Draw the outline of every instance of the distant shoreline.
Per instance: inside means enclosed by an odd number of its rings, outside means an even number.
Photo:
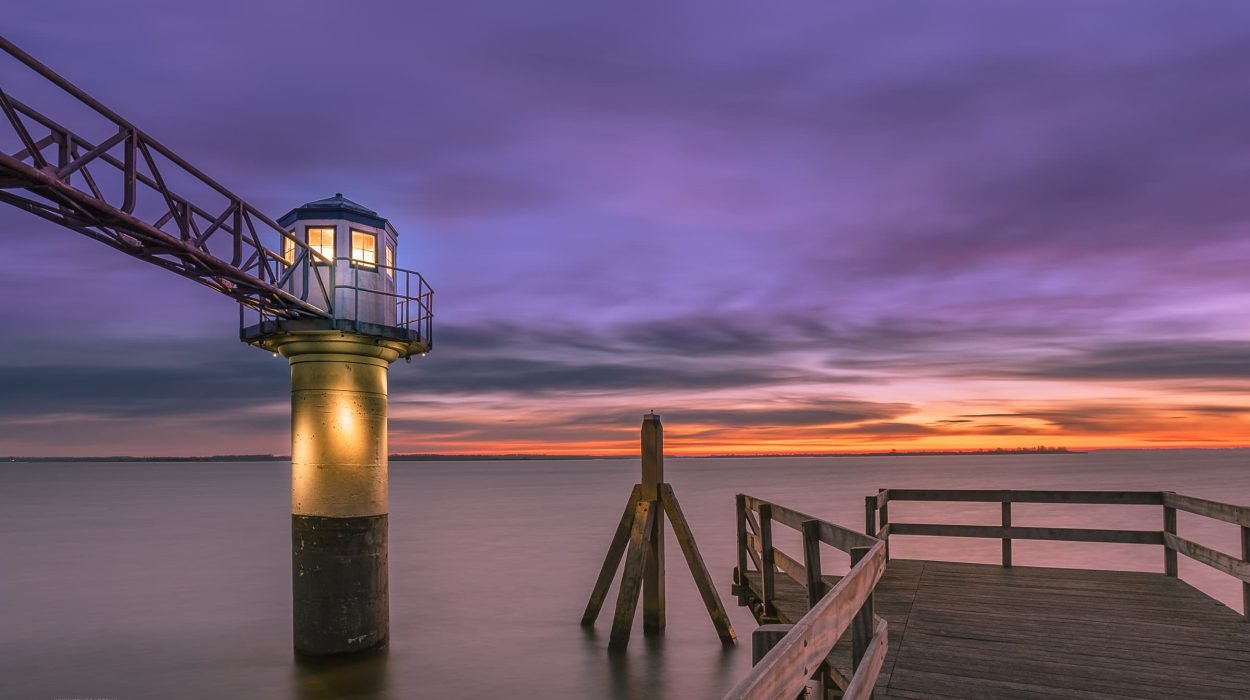
[[[957,456],[970,457],[1026,455],[1078,455],[1108,451],[1145,451],[1204,450],[1209,451],[1250,449],[1247,445],[1226,447],[1117,447],[1076,450],[1060,447],[1048,447],[1009,449],[1001,448],[977,450],[912,450],[849,452],[773,453],[728,453],[695,455],[669,454],[670,459],[834,458],[855,457],[914,457]],[[135,456],[48,457],[12,456],[0,457],[0,463],[133,463],[156,462],[183,463],[214,462],[290,462],[290,455],[257,454],[256,455],[168,456],[139,457]],[[518,453],[514,454],[397,454],[389,456],[389,462],[436,462],[621,460],[638,459],[636,454],[612,455],[579,454],[559,455]]]
[[[853,452],[770,453],[730,453],[699,455],[669,455],[670,458],[705,459],[796,458],[951,456],[1061,455],[1087,454],[1087,451],[1070,450],[1062,447],[1039,447],[1035,448],[971,450],[924,450]],[[0,462],[19,463],[133,463],[156,462],[185,463],[210,462],[290,462],[290,455],[253,454],[249,455],[174,456],[124,456],[48,457],[14,456],[0,457]],[[589,454],[567,455],[532,454],[397,454],[389,456],[389,462],[430,461],[548,461],[636,459],[637,455],[599,455]],[[1165,448],[1170,449],[1231,449],[1227,448]]]

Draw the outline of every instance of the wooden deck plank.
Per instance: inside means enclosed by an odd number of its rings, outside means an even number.
[[[876,688],[878,698],[943,700],[985,698],[1118,700],[1124,698],[1187,698],[1223,700],[1250,698],[1250,624],[1239,614],[1183,582],[1157,573],[1040,568],[892,559],[874,597],[877,613],[889,622],[889,651]],[[784,576],[777,576],[776,606],[784,621],[793,622],[807,611],[806,589]],[[829,656],[835,668],[850,676],[850,639],[844,638]],[[752,573],[752,587],[758,586],[758,573]],[[838,577],[824,577],[831,587]]]

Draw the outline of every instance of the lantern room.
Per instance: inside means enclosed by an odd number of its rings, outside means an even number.
[[[384,326],[396,326],[394,294],[395,288],[395,254],[398,234],[388,220],[337,192],[333,197],[310,202],[292,210],[277,221],[294,235],[283,241],[282,261],[286,266],[308,267],[307,276],[298,271],[290,279],[292,292],[303,298],[306,283],[308,301],[318,305],[334,287],[333,307],[337,318],[361,321]],[[306,252],[297,242],[307,245]]]
[[[280,319],[262,314],[256,323],[240,321],[243,340],[266,347],[265,338],[274,333],[315,329],[349,331],[408,342],[408,355],[429,350],[432,292],[419,274],[396,267],[397,232],[388,220],[376,212],[338,193],[331,197],[310,202],[291,210],[276,221],[289,233],[269,252],[282,270],[279,284],[284,291],[326,312],[327,318]]]

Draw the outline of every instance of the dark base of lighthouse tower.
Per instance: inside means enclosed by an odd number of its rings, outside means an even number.
[[[287,357],[291,368],[292,462],[292,577],[294,649],[304,655],[331,655],[364,651],[387,644],[389,632],[387,448],[387,377],[389,364],[412,349],[404,341],[343,331],[307,330],[268,335],[255,343]]]
[[[386,644],[389,636],[388,535],[388,515],[341,518],[304,515],[292,515],[293,589],[293,614],[294,648],[301,653],[319,655],[346,653],[370,649]]]

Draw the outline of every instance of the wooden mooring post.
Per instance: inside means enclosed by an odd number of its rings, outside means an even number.
[[[665,626],[665,592],[664,519],[657,517],[647,542],[643,592],[643,620],[644,632],[648,634],[662,633]],[[664,478],[663,433],[659,417],[652,412],[644,416],[641,432],[641,494],[643,500],[658,504],[661,499],[660,489]]]
[[[614,535],[581,621],[582,626],[592,626],[597,618],[623,557],[625,562],[619,589],[608,649],[619,650],[627,646],[640,593],[643,599],[643,626],[646,634],[661,634],[665,629],[664,521],[667,517],[719,637],[725,645],[736,644],[736,635],[672,488],[664,479],[663,450],[663,429],[660,417],[653,412],[644,416],[641,433],[642,481],[634,486]]]

